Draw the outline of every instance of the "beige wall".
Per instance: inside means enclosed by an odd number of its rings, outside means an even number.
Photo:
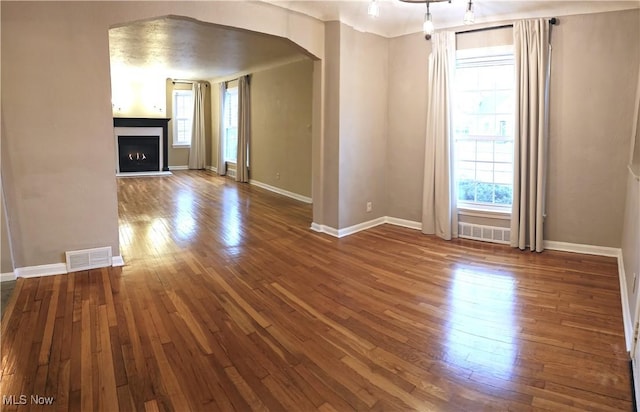
[[[111,103],[107,25],[95,23],[103,20],[98,9],[77,4],[11,3],[2,2],[2,104],[3,118],[2,149],[2,173],[11,231],[15,267],[22,267],[64,262],[64,251],[111,245],[114,255],[119,255],[113,128]]]
[[[425,149],[427,94],[428,57],[431,50],[431,42],[427,42],[422,34],[418,33],[391,39],[389,43],[389,75],[388,88],[389,98],[388,114],[389,124],[386,162],[388,185],[388,216],[417,222],[421,221]]]
[[[189,147],[173,147],[174,123],[172,119],[168,124],[168,163],[169,167],[174,166],[187,166],[189,161]],[[191,90],[191,85],[184,83],[173,83],[172,79],[166,79],[165,82],[167,116],[165,117],[173,118],[173,90]]]
[[[206,165],[212,165],[212,141],[213,137],[212,130],[212,116],[211,99],[212,95],[211,84],[206,81],[205,108],[205,139]],[[169,167],[174,166],[188,166],[189,160],[189,153],[190,149],[187,147],[173,147],[173,132],[174,124],[171,119],[168,124],[168,142],[169,146],[168,157],[168,163]],[[173,90],[192,90],[192,85],[188,83],[175,83],[170,79],[166,79],[165,82],[167,117],[173,119]]]
[[[339,228],[347,227],[387,215],[387,179],[386,166],[388,79],[388,39],[376,35],[363,33],[342,24],[340,43],[340,114],[339,139],[340,154],[339,175]],[[366,202],[372,202],[373,208],[371,213],[366,212]]]
[[[385,170],[387,137],[388,49],[389,40],[376,35],[361,33],[339,22],[327,22],[325,33],[325,49],[324,134],[321,156],[323,182],[322,191],[323,195],[322,216],[324,220],[319,222],[314,214],[314,222],[340,229],[365,222],[387,214],[387,179]],[[366,213],[366,202],[373,202],[373,212]]]
[[[622,242],[622,250],[627,292],[627,297],[630,307],[630,315],[635,317],[636,309],[637,295],[639,288],[640,279],[636,279],[640,274],[640,179],[629,172],[627,179],[626,202]]]
[[[160,118],[171,117],[166,113],[172,113],[165,107],[165,78],[154,73],[145,73],[138,71],[120,72],[117,68],[111,67],[111,79],[112,107],[113,117],[120,117]]]
[[[553,51],[551,77],[550,113],[549,172],[547,199],[547,219],[545,223],[545,238],[549,240],[614,247],[620,247],[621,240],[632,120],[640,54],[640,10],[636,10],[566,17],[560,18],[560,24],[553,27],[552,38]]]
[[[324,76],[325,60],[313,60],[312,119],[312,199],[314,199],[312,206],[312,222],[317,224],[324,221],[325,213],[324,203],[329,199],[325,199],[324,143],[325,129],[324,115],[325,113],[325,87]]]
[[[0,273],[3,274],[13,272],[13,262],[11,254],[11,249],[9,241],[9,234],[4,205],[4,198],[0,187]]]
[[[3,2],[1,6],[2,56],[2,174],[5,185],[6,206],[10,222],[15,267],[22,267],[64,262],[64,251],[111,245],[114,255],[119,255],[116,183],[114,170],[115,148],[113,133],[109,61],[108,30],[112,26],[138,20],[169,15],[179,15],[289,38],[315,56],[322,58],[324,53],[324,24],[312,18],[259,2],[24,2]]]
[[[314,216],[314,222],[335,228],[339,228],[339,193],[340,135],[340,94],[341,80],[340,76],[341,54],[341,30],[342,24],[338,22],[328,22],[326,26],[325,51],[325,75],[324,82],[325,86],[324,107],[325,129],[320,148],[321,152],[321,165],[323,172],[323,178],[320,183],[324,200],[322,207],[322,215],[318,217]],[[314,200],[316,199],[314,192]]]
[[[513,45],[513,27],[509,26],[504,28],[482,31],[468,32],[466,33],[462,32],[456,35],[456,49],[458,50],[509,45]],[[464,26],[459,31],[464,31]]]
[[[621,244],[627,168],[635,92],[637,73],[640,56],[640,10],[561,17],[559,26],[553,26],[552,42],[553,50],[551,78],[550,115],[549,172],[545,240],[614,247]],[[428,45],[417,34],[392,39],[390,49],[389,141],[387,158],[389,171],[389,215],[420,222],[425,115],[426,105],[422,92],[426,87]],[[416,64],[404,64],[410,59],[417,59]],[[408,82],[416,87],[414,92],[406,86]]]
[[[258,72],[251,75],[251,106],[252,110],[251,127],[251,154],[250,159],[251,179],[307,197],[311,197],[311,153],[312,89],[313,61],[306,59],[301,61]]]

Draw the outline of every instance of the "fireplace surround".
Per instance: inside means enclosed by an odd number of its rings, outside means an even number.
[[[170,174],[168,166],[168,124],[169,118],[131,118],[115,117],[114,122],[114,133],[116,148],[116,176],[162,175]]]

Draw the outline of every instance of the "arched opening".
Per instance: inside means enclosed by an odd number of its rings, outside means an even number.
[[[245,74],[251,74],[252,133],[250,159],[251,183],[310,203],[318,200],[312,191],[312,179],[321,172],[311,167],[315,164],[313,150],[321,146],[313,142],[320,134],[320,60],[287,38],[196,20],[188,17],[168,15],[163,17],[116,25],[109,30],[109,41],[113,116],[129,118],[175,118],[173,95],[178,91],[192,88],[186,81],[206,81],[208,86],[206,97],[206,167],[214,171],[218,170],[219,153],[221,98],[219,85]],[[173,121],[169,120],[168,125],[167,167],[171,170],[187,169],[190,148],[175,144]],[[130,230],[120,227],[121,232]]]

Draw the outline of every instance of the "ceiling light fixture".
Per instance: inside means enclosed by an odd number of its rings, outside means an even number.
[[[379,16],[379,7],[377,3],[377,0],[371,0],[371,1],[368,7],[368,15],[375,18]]]
[[[474,12],[472,6],[472,0],[469,0],[468,6],[466,12],[465,12],[463,21],[465,25],[469,25],[474,23],[475,19]]]
[[[445,2],[451,3],[451,0],[399,0],[403,2],[415,4],[420,3],[426,3],[427,11],[424,18],[423,27],[423,31],[425,35],[425,39],[430,40],[433,33],[434,33],[435,29],[432,18],[429,8],[430,3],[436,3]],[[464,20],[463,20],[465,24],[472,24],[474,21],[474,15],[472,7],[472,0],[469,0],[468,6],[464,16]]]
[[[425,38],[430,39],[431,36],[434,32],[434,26],[432,21],[432,17],[429,8],[429,2],[426,3],[427,11],[424,17],[423,28],[423,32],[425,36]]]

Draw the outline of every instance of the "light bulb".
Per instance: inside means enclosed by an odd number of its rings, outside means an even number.
[[[428,11],[425,15],[423,26],[423,31],[425,35],[430,35],[434,33],[434,26],[431,17],[431,15]]]
[[[374,17],[374,18],[379,16],[379,7],[376,0],[372,0],[370,4],[369,3],[368,12],[369,16]]]
[[[472,3],[470,0],[466,11],[464,15],[463,21],[465,25],[469,25],[474,23],[475,18],[474,13],[472,9]]]

